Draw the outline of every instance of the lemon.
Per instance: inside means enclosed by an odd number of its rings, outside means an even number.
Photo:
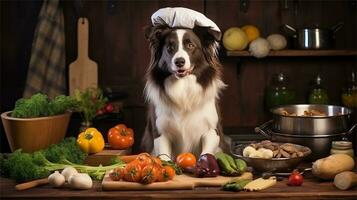
[[[228,50],[242,50],[246,48],[248,44],[248,39],[246,34],[240,28],[236,27],[232,27],[225,31],[225,32],[223,36],[223,43],[224,47]]]
[[[248,39],[248,42],[250,42],[258,38],[259,36],[260,38],[260,32],[258,28],[256,26],[252,25],[246,25],[241,28],[246,34]]]

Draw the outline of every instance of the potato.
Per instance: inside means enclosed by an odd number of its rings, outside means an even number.
[[[263,158],[267,159],[271,159],[273,156],[273,151],[269,149],[261,148],[257,150],[262,153]]]
[[[345,171],[349,171],[353,169],[354,167],[354,159],[349,156],[345,154],[334,154],[324,158],[320,159],[314,162],[312,167],[312,171],[313,175],[320,178],[325,180],[329,180],[334,179],[335,176],[341,172]]]
[[[257,150],[251,146],[248,146],[244,148],[243,152],[243,156],[248,157],[250,157],[250,153],[251,155],[253,153]]]

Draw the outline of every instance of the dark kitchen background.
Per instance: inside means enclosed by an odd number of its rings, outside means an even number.
[[[158,9],[164,7],[187,7],[203,13],[215,22],[223,32],[231,27],[252,24],[260,28],[262,37],[265,37],[272,33],[282,33],[281,25],[286,24],[301,27],[318,24],[322,27],[330,27],[340,22],[344,23],[343,28],[336,33],[336,49],[357,51],[357,36],[357,1],[338,0],[334,1],[270,0],[173,0],[140,1],[118,0],[89,1],[61,1],[64,11],[65,23],[66,67],[77,58],[76,26],[78,17],[84,16],[89,19],[89,57],[98,63],[98,69],[99,87],[104,88],[110,88],[113,92],[121,94],[120,100],[123,106],[120,118],[112,119],[108,118],[109,122],[117,121],[123,121],[135,130],[136,141],[140,141],[146,119],[146,106],[143,96],[144,76],[150,57],[147,43],[144,36],[144,27],[150,24],[150,17]],[[288,78],[289,87],[294,88],[297,93],[297,102],[302,103],[306,102],[312,80],[319,72],[323,79],[323,84],[327,91],[331,104],[341,105],[341,92],[353,70],[357,72],[357,60],[356,53],[349,55],[312,56],[267,57],[259,60],[253,57],[227,57],[223,47],[219,57],[224,67],[224,80],[228,87],[224,91],[220,102],[222,115],[222,122],[226,134],[230,135],[235,134],[248,135],[254,133],[253,128],[270,119],[269,113],[264,105],[265,90],[270,83],[273,76],[282,71]],[[31,46],[39,12],[43,1],[14,1],[1,1],[1,33],[0,37],[1,53],[1,71],[0,100],[1,112],[13,109],[16,99],[21,98],[24,90],[27,71],[31,54]],[[3,128],[1,123],[1,152],[8,152],[9,148]],[[78,134],[76,126],[72,124],[66,136]],[[82,4],[79,10],[77,4]],[[106,122],[102,120],[104,126]]]

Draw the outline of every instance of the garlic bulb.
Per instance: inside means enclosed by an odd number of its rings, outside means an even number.
[[[65,181],[65,177],[57,171],[55,171],[55,172],[50,175],[49,174],[48,180],[50,185],[54,187],[60,187],[64,185]]]
[[[92,180],[88,174],[84,173],[77,173],[70,176],[68,182],[71,188],[76,189],[89,189],[91,188],[93,183]]]
[[[79,172],[73,167],[69,166],[69,167],[64,168],[61,173],[65,178],[66,181],[68,181],[69,177],[74,174],[76,174]]]

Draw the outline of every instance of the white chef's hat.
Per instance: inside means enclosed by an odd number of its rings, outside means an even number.
[[[215,38],[217,40],[219,40],[221,36],[221,32],[218,26],[211,20],[201,13],[191,9],[180,7],[171,8],[170,6],[166,8],[162,8],[155,12],[151,17],[152,24],[153,26],[162,25],[166,25],[172,28],[179,27],[192,29],[196,26],[205,27],[209,28],[209,30]]]

